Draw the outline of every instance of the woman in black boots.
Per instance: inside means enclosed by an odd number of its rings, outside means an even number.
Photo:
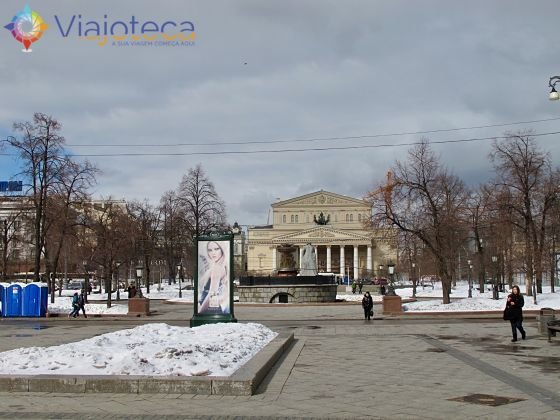
[[[517,330],[521,331],[521,336],[524,341],[526,338],[526,333],[522,325],[523,320],[522,309],[524,305],[524,300],[517,285],[512,286],[512,293],[508,296],[506,306],[507,318],[510,320],[512,332],[512,342],[517,342]]]
[[[373,301],[372,297],[368,291],[366,291],[362,300],[362,306],[364,310],[364,318],[371,321],[371,317],[373,312]]]

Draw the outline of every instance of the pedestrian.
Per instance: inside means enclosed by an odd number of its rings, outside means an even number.
[[[354,294],[356,293],[357,285],[355,280],[353,280],[352,285],[352,293]]]
[[[364,312],[364,318],[368,320],[371,320],[371,316],[373,315],[373,301],[372,297],[368,291],[366,291],[362,300],[362,305]]]
[[[128,293],[128,298],[134,298],[136,294],[136,289],[134,284],[130,285],[130,283],[127,289]]]
[[[87,318],[87,315],[85,309],[85,301],[84,290],[82,289],[80,294],[78,298],[78,307],[79,305],[78,312],[78,317],[79,315],[79,310],[81,309],[85,318]]]
[[[79,310],[80,309],[78,301],[79,299],[78,292],[75,292],[72,298],[72,310],[68,316],[69,317],[71,317],[75,318],[78,316]]]
[[[358,293],[360,294],[362,293],[363,283],[362,279],[359,279],[358,282]]]
[[[511,324],[512,336],[512,342],[517,342],[517,330],[521,331],[521,337],[524,341],[526,338],[526,333],[522,325],[523,320],[522,309],[524,305],[524,299],[522,295],[518,286],[514,285],[512,288],[512,293],[508,295],[506,305],[503,316],[504,320],[509,320]]]

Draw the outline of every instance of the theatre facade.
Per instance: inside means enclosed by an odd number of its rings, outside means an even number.
[[[350,277],[351,279],[368,278],[378,275],[379,265],[397,261],[396,235],[391,230],[375,230],[365,226],[371,214],[371,207],[366,201],[322,190],[316,192],[282,201],[272,204],[272,225],[249,227],[247,234],[247,271],[250,276],[276,275],[283,264],[278,248],[291,245],[296,247],[293,258],[300,269],[304,247],[308,243],[315,247],[318,273],[332,273]]]

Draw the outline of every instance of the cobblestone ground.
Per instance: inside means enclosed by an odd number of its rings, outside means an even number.
[[[277,331],[294,331],[296,342],[263,382],[256,395],[249,397],[235,397],[184,395],[56,394],[0,393],[0,418],[35,419],[110,419],[275,418],[356,418],[437,419],[464,418],[503,419],[560,419],[560,338],[549,344],[545,337],[538,335],[535,322],[527,319],[528,340],[510,344],[509,325],[502,321],[454,319],[418,320],[407,318],[377,319],[369,323],[360,319],[361,309],[355,305],[336,306],[260,307],[237,307],[239,322],[252,321],[262,322]],[[141,323],[147,319],[117,320],[99,319],[76,322],[60,319],[41,322],[18,321],[0,322],[0,350],[32,345],[50,345],[68,342]],[[191,310],[188,306],[155,305],[159,314],[147,320],[183,325]]]

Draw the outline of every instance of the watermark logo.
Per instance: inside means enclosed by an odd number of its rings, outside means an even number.
[[[95,42],[100,46],[110,45],[119,47],[150,46],[193,46],[196,38],[194,25],[191,21],[175,20],[158,21],[137,19],[134,15],[127,19],[113,19],[106,13],[102,19],[89,19],[79,14],[65,19],[55,15],[55,22],[61,36],[65,38],[74,37]]]
[[[23,9],[13,17],[11,22],[4,27],[10,31],[11,31],[13,37],[24,46],[23,52],[30,52],[32,51],[30,47],[33,43],[38,41],[48,27],[39,14],[31,9],[27,4]]]

